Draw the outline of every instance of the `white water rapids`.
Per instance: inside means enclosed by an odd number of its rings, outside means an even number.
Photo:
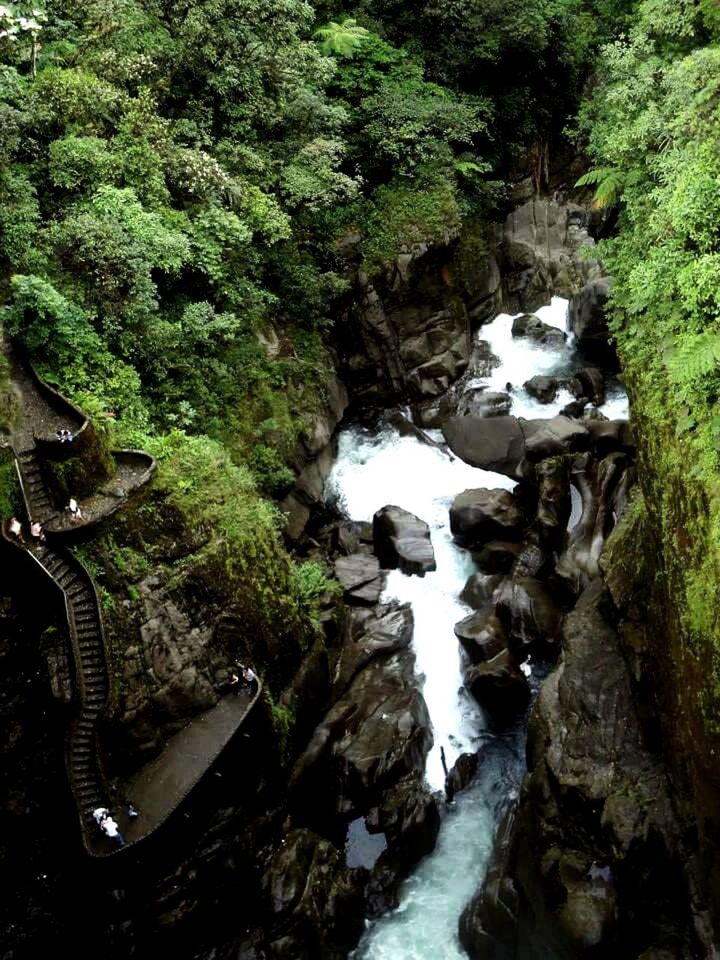
[[[488,744],[476,783],[459,794],[442,824],[437,847],[402,885],[399,908],[370,924],[353,957],[357,960],[461,960],[465,957],[457,938],[458,918],[464,906],[482,882],[500,813],[518,787],[524,767],[524,731],[521,724],[500,739],[490,734],[481,710],[462,686],[460,645],[453,631],[454,624],[472,611],[458,597],[474,566],[470,553],[454,544],[449,527],[449,507],[456,495],[466,489],[483,487],[512,489],[515,482],[501,475],[476,469],[438,449],[388,428],[374,434],[359,427],[349,427],[340,433],[337,459],[328,481],[327,496],[338,499],[350,519],[370,521],[377,510],[390,503],[405,508],[430,524],[437,569],[421,578],[391,571],[383,598],[412,602],[415,624],[413,643],[417,671],[433,727],[434,745],[427,759],[426,776],[432,790],[444,787],[439,747],[443,746],[450,767],[460,754]],[[493,390],[504,390],[507,382],[513,383],[511,414],[532,418],[555,416],[571,398],[567,393],[550,404],[539,404],[523,390],[521,384],[535,374],[565,373],[574,360],[572,345],[553,350],[511,336],[512,317],[501,315],[478,332],[501,362],[488,379],[475,381]],[[557,298],[537,313],[545,323],[566,329],[567,301]],[[609,417],[628,416],[625,395],[618,386],[601,409]],[[536,686],[541,677],[535,672],[530,681]]]

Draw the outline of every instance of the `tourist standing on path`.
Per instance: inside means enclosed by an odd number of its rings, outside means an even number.
[[[24,539],[22,531],[22,524],[13,516],[9,523],[9,529],[11,534],[13,534],[20,543],[24,543]]]
[[[258,678],[250,667],[243,667],[242,674],[245,682],[247,695],[252,698],[257,691],[258,685]]]

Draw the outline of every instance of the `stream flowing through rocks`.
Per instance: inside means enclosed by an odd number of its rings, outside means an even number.
[[[440,752],[443,747],[449,768],[462,753],[483,751],[476,779],[447,806],[436,848],[402,884],[399,907],[369,924],[353,956],[356,960],[461,960],[465,955],[458,940],[458,917],[483,878],[499,821],[508,803],[517,796],[524,771],[525,719],[498,733],[462,683],[462,650],[452,627],[472,611],[459,597],[468,578],[476,569],[470,552],[453,542],[448,511],[456,495],[469,488],[514,488],[515,481],[506,476],[472,467],[447,452],[440,431],[426,431],[437,447],[385,425],[375,432],[353,424],[340,432],[337,457],[326,487],[326,498],[336,501],[353,521],[371,521],[374,513],[389,503],[401,506],[429,524],[438,568],[421,578],[391,571],[383,597],[412,603],[415,624],[413,644],[416,669],[433,727],[434,745],[427,758],[426,777],[431,790],[442,790],[445,781]],[[477,333],[499,361],[487,376],[470,379],[465,387],[510,392],[512,415],[528,418],[551,418],[573,399],[562,389],[551,403],[541,403],[524,390],[523,383],[535,375],[566,377],[581,365],[570,338],[564,345],[547,346],[512,336],[512,317],[503,313]],[[621,386],[608,380],[604,404],[598,410],[610,419],[627,418],[627,399]],[[545,324],[566,331],[568,301],[555,297],[551,304],[536,311]],[[547,665],[534,661],[522,665],[534,694],[547,671]],[[579,519],[579,497],[575,490],[569,528]]]

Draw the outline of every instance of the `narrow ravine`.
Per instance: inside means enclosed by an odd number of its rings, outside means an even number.
[[[328,482],[327,497],[337,500],[352,520],[372,520],[373,513],[387,504],[396,504],[416,514],[430,525],[438,569],[422,578],[406,576],[396,570],[390,573],[384,597],[412,603],[415,618],[414,647],[417,669],[433,726],[434,745],[427,759],[426,776],[431,789],[442,789],[444,779],[439,748],[444,747],[449,767],[464,752],[485,748],[476,783],[460,794],[445,816],[436,849],[402,885],[399,908],[370,925],[353,957],[362,960],[460,960],[465,956],[457,940],[458,916],[483,877],[500,813],[519,788],[524,768],[524,722],[498,738],[490,730],[481,710],[462,686],[461,651],[452,627],[470,611],[459,597],[466,580],[475,570],[471,555],[452,541],[448,511],[454,497],[466,488],[486,487],[512,489],[515,482],[504,476],[471,467],[443,451],[387,426],[375,433],[353,425],[340,433],[337,459]],[[512,384],[512,414],[532,418],[555,416],[571,397],[561,393],[552,404],[541,404],[526,393],[521,384],[535,374],[563,374],[577,362],[571,343],[554,349],[511,337],[512,318],[504,313],[478,332],[501,362],[487,379],[476,381],[494,391]],[[558,298],[538,312],[544,322],[565,330],[568,302]],[[607,404],[600,409],[610,417],[627,416],[626,398],[619,384],[609,390]],[[536,690],[544,673],[542,666],[529,665],[531,685]]]

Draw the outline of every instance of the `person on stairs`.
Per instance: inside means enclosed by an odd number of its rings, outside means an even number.
[[[18,519],[13,516],[9,522],[9,529],[11,534],[15,536],[19,543],[24,543],[24,537],[22,531],[22,525]]]
[[[74,436],[71,431],[66,428],[61,428],[57,430],[56,435],[60,442],[71,442],[74,440]]]
[[[75,498],[70,498],[70,499],[66,508],[69,512],[72,520],[78,521],[86,519],[80,508]]]
[[[30,533],[31,537],[37,540],[41,541],[45,541],[46,539],[45,533],[41,524],[37,521],[31,521],[30,528]]]

